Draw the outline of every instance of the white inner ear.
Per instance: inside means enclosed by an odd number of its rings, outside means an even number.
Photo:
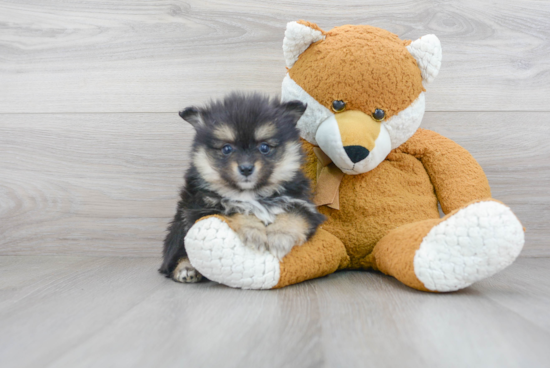
[[[288,68],[291,68],[297,60],[300,54],[301,54],[313,43],[325,39],[325,36],[319,31],[304,25],[300,24],[297,22],[288,22],[283,43],[283,50],[286,64]]]
[[[422,37],[412,42],[407,48],[408,50],[415,59],[420,69],[423,80],[428,83],[432,82],[437,76],[441,67],[442,55],[442,50],[440,42],[436,35],[430,34]]]
[[[327,108],[319,103],[294,81],[287,74],[283,80],[282,84],[281,101],[285,102],[294,100],[298,100],[308,105],[306,110],[297,123],[297,126],[301,133],[302,138],[315,145],[318,145],[315,137],[318,128],[320,124],[334,114]]]

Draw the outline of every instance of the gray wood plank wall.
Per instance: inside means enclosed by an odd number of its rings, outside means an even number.
[[[412,40],[430,32],[441,38],[445,58],[437,81],[427,86],[427,112],[422,126],[442,133],[469,149],[486,170],[495,196],[512,207],[528,231],[524,256],[550,256],[550,144],[550,2],[515,0],[495,2],[472,1],[299,1],[186,1],[136,0],[131,2],[107,1],[78,1],[0,0],[0,255],[24,255],[57,254],[158,256],[165,227],[172,215],[185,168],[192,131],[175,113],[187,105],[200,103],[234,89],[257,90],[277,94],[285,71],[281,47],[285,24],[290,20],[304,19],[316,22],[325,30],[341,24],[369,24],[387,29]]]

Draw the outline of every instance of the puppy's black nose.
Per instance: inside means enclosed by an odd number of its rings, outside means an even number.
[[[345,146],[344,149],[346,153],[352,162],[355,163],[359,162],[366,158],[370,154],[369,150],[361,146],[357,146],[356,145],[352,146]]]
[[[254,165],[248,164],[244,165],[240,165],[239,164],[238,169],[241,175],[245,176],[249,176],[253,173],[254,169]]]

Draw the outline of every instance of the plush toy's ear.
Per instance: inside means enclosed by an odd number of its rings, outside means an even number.
[[[294,21],[288,23],[285,33],[285,37],[283,43],[283,51],[287,67],[291,68],[297,60],[300,54],[304,52],[312,43],[325,39],[324,33],[316,24],[303,21],[298,22]]]
[[[411,55],[415,58],[420,69],[423,80],[428,83],[433,81],[438,74],[441,66],[442,54],[441,44],[438,38],[433,33],[422,37],[412,42],[407,48]]]

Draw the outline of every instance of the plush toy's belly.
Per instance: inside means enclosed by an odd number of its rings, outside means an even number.
[[[369,267],[369,261],[365,259],[372,251],[377,242],[390,231],[404,224],[434,218],[439,218],[436,195],[428,175],[421,162],[412,156],[407,154],[393,152],[375,169],[362,175],[345,175],[340,186],[340,210],[334,210],[324,206],[318,209],[329,218],[321,227],[343,240],[351,259],[351,268]]]

